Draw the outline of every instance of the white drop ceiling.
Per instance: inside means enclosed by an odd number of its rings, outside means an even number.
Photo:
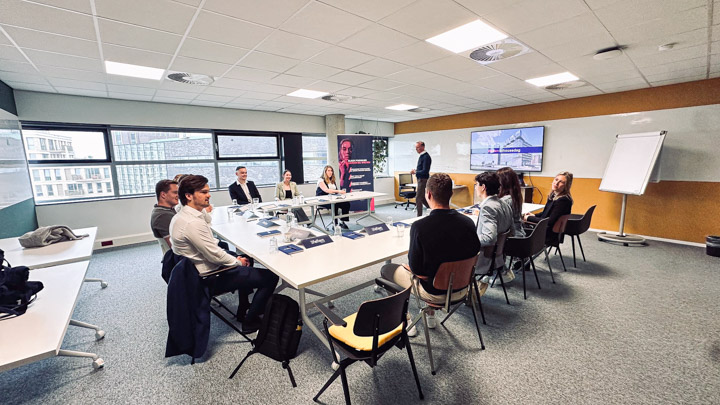
[[[720,77],[720,0],[255,0],[0,0],[0,79],[14,89],[85,96],[316,115],[344,114],[348,117],[394,122],[603,94]],[[485,66],[425,42],[428,38],[479,18],[532,48],[530,53]],[[203,87],[105,74],[103,60],[216,76],[212,86]],[[527,84],[526,79],[569,71],[589,84],[575,89],[550,91]],[[299,87],[355,97],[344,102],[304,99],[285,96]],[[597,50],[615,46],[627,47],[622,56],[602,62],[591,58]],[[384,107],[400,103],[429,108],[426,112],[391,111]],[[659,52],[658,45],[674,43],[672,50]]]

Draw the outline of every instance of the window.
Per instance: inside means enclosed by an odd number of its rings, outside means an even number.
[[[98,193],[102,193],[102,183],[96,183],[96,189]]]
[[[37,182],[41,181],[40,172],[40,170],[35,169],[37,170],[32,170],[33,177],[33,181]]]
[[[54,170],[55,174],[55,180],[62,180],[61,171],[60,169],[56,169]]]
[[[51,172],[51,170],[46,169],[43,171],[44,175],[44,180],[47,181],[52,181]]]
[[[112,186],[110,182],[106,182],[105,184],[106,188],[106,191],[107,193],[111,193],[112,191]]]
[[[243,158],[260,158],[266,157],[279,158],[278,147],[278,136],[252,135],[235,135],[223,134],[217,136],[218,148],[218,158],[222,159]]]
[[[29,126],[22,130],[23,135],[27,140],[28,146],[32,143],[30,139],[39,140],[41,153],[37,153],[37,148],[32,155],[28,153],[28,159],[32,161],[43,160],[64,160],[75,161],[79,160],[88,161],[109,161],[107,152],[105,132],[101,130],[69,129],[65,128],[59,129],[38,127],[36,130],[33,126]],[[52,145],[56,145],[58,141],[64,147],[53,150]],[[48,142],[51,146],[50,151],[47,146]]]
[[[373,140],[373,172],[375,176],[389,176],[388,161],[388,138],[384,137],[374,137]]]
[[[110,178],[110,172],[109,168],[104,168],[104,178]]]
[[[253,181],[257,186],[266,185],[274,185],[280,181],[280,164],[278,160],[257,160],[253,161],[220,162],[218,165],[220,181],[220,187],[226,187],[237,180],[235,170],[237,166],[245,166],[248,171],[248,180]]]
[[[47,185],[46,188],[48,197],[49,196],[54,196],[54,192],[53,187],[52,185]]]
[[[193,160],[214,159],[212,136],[211,132],[181,132],[161,131],[133,130],[112,130],[115,161],[146,161],[169,160]]]
[[[325,136],[309,135],[303,135],[302,139],[303,157],[303,168],[304,178],[306,182],[314,183],[321,177],[324,166],[327,165],[327,139]]]
[[[216,188],[215,171],[214,163],[163,163],[161,164],[125,164],[116,166],[119,191],[119,195],[130,195],[154,193],[155,189],[155,184],[162,179],[172,179],[178,174],[186,174],[191,173],[208,177],[210,188]]]
[[[37,185],[36,187],[35,185],[35,197],[43,197],[43,191],[42,186]]]

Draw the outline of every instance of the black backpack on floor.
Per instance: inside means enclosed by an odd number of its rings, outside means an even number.
[[[279,294],[273,294],[266,307],[261,326],[258,332],[257,338],[253,340],[253,348],[238,365],[229,378],[233,378],[247,358],[255,353],[259,353],[282,363],[282,368],[287,369],[293,387],[297,386],[288,362],[296,356],[302,332],[302,322],[298,303],[293,298]]]
[[[4,253],[0,248],[0,320],[19,316],[25,313],[29,305],[36,298],[36,294],[44,288],[43,283],[38,281],[28,281],[29,275],[29,268],[25,266],[20,266],[12,267],[8,261],[4,259]]]

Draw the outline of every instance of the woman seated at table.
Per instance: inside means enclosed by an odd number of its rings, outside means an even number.
[[[526,237],[522,225],[522,206],[523,204],[521,188],[517,174],[511,167],[503,167],[496,172],[500,181],[500,189],[498,195],[499,199],[511,207],[513,215],[513,237]]]
[[[283,181],[276,184],[276,188],[275,197],[281,200],[291,199],[300,194],[299,193],[297,186],[295,182],[291,181],[292,175],[288,169],[283,172]]]
[[[323,174],[317,183],[316,196],[339,194],[344,194],[347,193],[343,190],[338,189],[333,167],[328,165],[323,168]],[[344,202],[335,202],[335,215],[338,215],[338,210],[344,215],[348,214],[350,209],[350,203],[346,201]],[[345,223],[347,219],[345,217],[341,219],[339,226],[345,229],[349,229]],[[325,205],[320,205],[319,207],[330,209],[331,205],[327,204]],[[337,218],[336,223],[337,225]]]
[[[547,202],[541,214],[536,216],[531,214],[525,214],[523,218],[526,222],[536,223],[545,218],[549,218],[546,234],[546,245],[552,246],[556,246],[558,242],[558,234],[553,231],[554,225],[561,216],[570,214],[573,202],[570,191],[572,184],[573,177],[572,173],[566,171],[558,174],[553,181],[551,191],[548,196]]]

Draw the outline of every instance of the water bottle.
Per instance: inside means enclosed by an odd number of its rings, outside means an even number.
[[[301,193],[300,192],[298,197],[299,199],[299,204],[302,205],[305,203],[303,194]]]
[[[274,253],[278,248],[278,242],[276,237],[272,237],[269,242],[269,251],[270,253]]]
[[[340,237],[342,236],[342,232],[341,228],[339,224],[336,224],[334,227],[334,236],[336,237]]]

